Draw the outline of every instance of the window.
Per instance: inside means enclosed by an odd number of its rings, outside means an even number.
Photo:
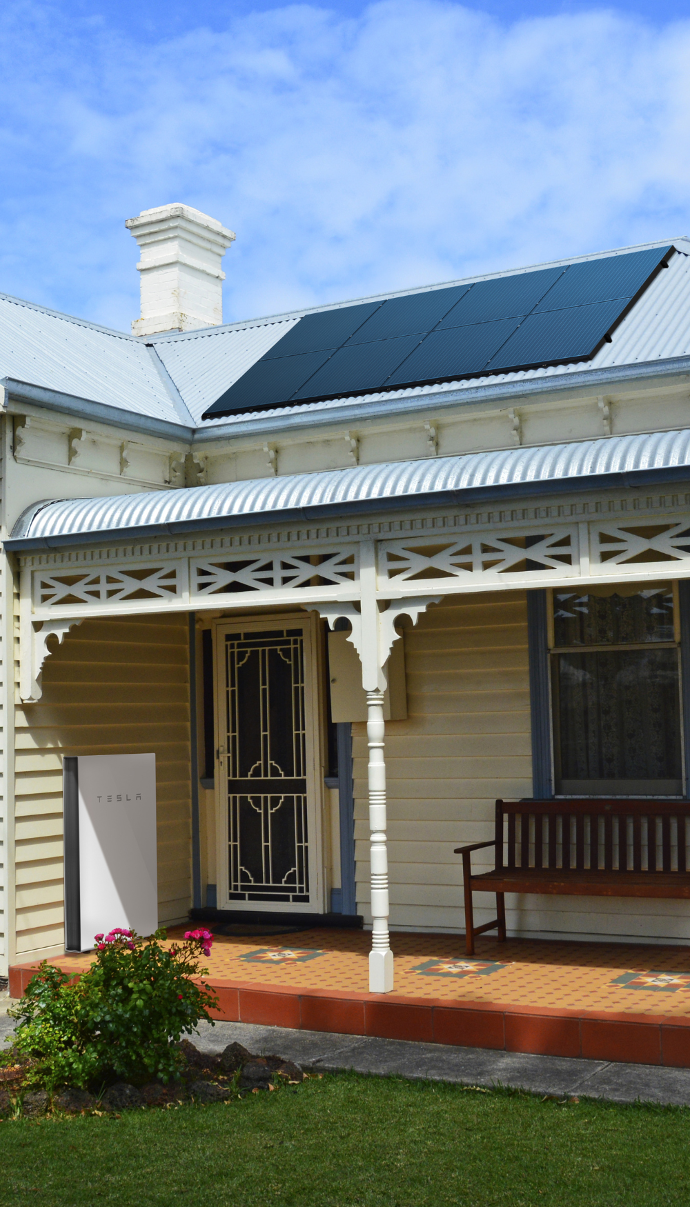
[[[666,583],[643,589],[628,584],[577,591],[553,591],[552,687],[553,691],[556,792],[560,795],[682,795],[682,776],[679,663],[673,587]]]

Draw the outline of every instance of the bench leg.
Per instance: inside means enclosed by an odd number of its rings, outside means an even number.
[[[497,906],[498,936],[498,941],[506,941],[505,899],[505,894],[501,892],[496,894]]]
[[[473,956],[475,952],[474,943],[474,931],[473,908],[471,881],[471,868],[469,852],[467,855],[463,854],[463,869],[464,891],[465,913],[466,937],[466,955]]]

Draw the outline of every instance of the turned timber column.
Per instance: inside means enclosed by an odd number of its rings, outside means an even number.
[[[386,784],[384,753],[385,724],[383,715],[384,695],[380,690],[367,691],[367,732],[369,753],[368,776],[371,876],[372,946],[369,957],[369,992],[388,993],[393,989],[394,970],[393,957],[389,941],[389,904],[387,847]]]

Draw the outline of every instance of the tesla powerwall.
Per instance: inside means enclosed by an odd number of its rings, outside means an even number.
[[[148,936],[158,926],[155,754],[68,757],[63,759],[65,919],[66,950],[81,951],[93,949],[95,935],[122,926]]]

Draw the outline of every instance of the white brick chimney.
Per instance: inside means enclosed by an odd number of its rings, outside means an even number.
[[[222,285],[225,275],[221,268],[222,257],[236,236],[216,220],[191,207],[181,204],[170,204],[143,211],[124,223],[138,243],[141,257],[137,267],[140,272],[141,317],[132,323],[132,334],[143,336],[178,330],[185,331],[222,324]]]

